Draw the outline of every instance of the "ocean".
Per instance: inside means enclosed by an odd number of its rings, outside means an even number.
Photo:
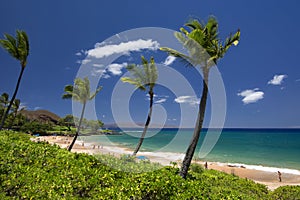
[[[248,168],[258,169],[262,168],[267,169],[271,167],[274,172],[278,168],[288,171],[291,169],[295,169],[297,174],[300,170],[300,129],[223,129],[216,143],[208,154],[199,158],[203,161],[226,163],[231,163],[234,165],[244,165]],[[182,129],[180,130],[172,128],[173,129],[150,129],[147,133],[147,135],[140,150],[142,152],[155,152],[161,154],[165,154],[169,156],[173,154],[184,154],[193,133],[193,129]],[[100,136],[92,136],[84,137],[84,141],[105,145],[124,147],[130,149],[134,149],[142,132],[142,129],[129,129],[121,131],[124,133],[122,135]],[[218,135],[216,131],[213,130],[208,133],[206,128],[201,132],[201,136],[195,153],[195,157],[199,156],[200,147],[203,145],[204,138],[209,134],[214,134]]]

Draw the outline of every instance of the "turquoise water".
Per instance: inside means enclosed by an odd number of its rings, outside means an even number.
[[[223,129],[219,139],[210,153],[201,160],[228,163],[238,163],[252,165],[258,165],[283,168],[294,169],[300,170],[300,129]],[[163,152],[184,153],[187,147],[193,132],[193,129],[186,129],[178,131],[177,129],[163,129],[159,131],[154,129],[152,129],[146,134],[151,137],[145,138],[141,151],[154,152]],[[107,145],[111,142],[115,145],[121,146],[133,149],[137,143],[142,130],[130,129],[125,131],[123,135],[105,136],[93,136],[86,138],[91,142],[101,143]],[[206,134],[206,129],[201,133],[201,137],[195,155],[198,155],[200,147]],[[208,134],[214,134],[214,130],[213,132]]]

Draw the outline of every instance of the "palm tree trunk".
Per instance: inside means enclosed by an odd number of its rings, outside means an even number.
[[[133,153],[133,156],[135,156],[139,150],[142,145],[143,141],[147,131],[149,125],[151,120],[152,111],[153,99],[154,94],[151,90],[149,93],[150,99],[149,110],[147,120],[144,127],[143,132],[140,139],[138,144],[137,144],[136,148]]]
[[[74,145],[79,134],[83,118],[85,110],[86,102],[83,103],[83,104],[81,116],[79,122],[75,136],[76,137],[74,137],[72,142],[68,148],[68,151],[71,151]]]
[[[10,109],[11,109],[11,107],[16,97],[20,84],[22,77],[25,67],[26,66],[22,66],[21,71],[19,75],[19,76],[15,90],[13,95],[11,99],[8,107],[3,117],[2,116],[1,126],[0,124],[0,129],[1,131],[4,125],[4,123],[6,119]]]
[[[180,176],[185,179],[188,173],[188,170],[192,160],[200,135],[203,124],[205,114],[207,98],[208,94],[208,78],[209,70],[210,69],[204,68],[203,73],[204,78],[203,81],[203,88],[199,109],[198,115],[194,132],[192,139],[188,148],[185,155],[180,172]]]

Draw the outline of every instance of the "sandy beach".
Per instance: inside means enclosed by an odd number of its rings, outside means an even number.
[[[234,174],[242,178],[246,178],[265,185],[271,190],[273,190],[281,186],[290,185],[300,185],[300,172],[296,170],[284,170],[273,168],[261,168],[261,170],[253,169],[254,167],[249,166],[231,164],[227,163],[210,162],[208,165],[208,169],[212,169],[224,172],[230,174]],[[133,152],[129,149],[113,146],[102,146],[95,144],[90,143],[85,145],[81,140],[75,142],[72,152],[84,153],[91,154],[95,154],[99,153],[104,154],[110,154],[115,156],[119,156],[123,154],[130,154]],[[156,152],[140,152],[137,156],[146,156],[152,162],[157,162],[163,165],[170,165],[170,162],[176,162],[180,164],[183,157],[182,153],[177,155],[173,153],[165,153],[161,154]],[[72,137],[60,136],[41,136],[39,137],[31,138],[32,141],[45,141],[51,144],[56,144],[63,148],[67,148],[72,141]],[[280,183],[277,170],[281,172],[281,177],[282,181]],[[197,163],[204,165],[205,162],[197,161]]]

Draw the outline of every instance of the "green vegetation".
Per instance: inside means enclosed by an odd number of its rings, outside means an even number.
[[[149,95],[150,102],[149,103],[149,110],[147,120],[144,127],[143,132],[137,145],[133,153],[134,157],[136,155],[142,145],[144,139],[149,125],[151,120],[153,102],[154,92],[153,90],[155,86],[158,76],[157,68],[153,57],[151,57],[150,62],[150,63],[142,56],[141,58],[143,67],[138,67],[134,64],[127,66],[127,70],[130,72],[133,77],[134,78],[128,77],[124,77],[120,79],[125,83],[129,83],[135,86],[139,89],[143,91],[146,91]]]
[[[181,33],[177,31],[175,34],[176,38],[182,43],[183,47],[187,49],[189,53],[189,55],[182,54],[182,53],[170,48],[166,47],[161,48],[161,50],[166,52],[171,55],[181,59],[189,65],[195,67],[199,66],[201,68],[203,75],[203,86],[202,92],[196,124],[194,131],[194,133],[189,146],[188,147],[182,164],[182,168],[179,174],[184,178],[186,178],[188,171],[190,165],[199,139],[204,119],[206,107],[207,98],[208,94],[208,82],[209,74],[211,67],[215,66],[218,60],[223,57],[229,48],[233,45],[237,45],[239,41],[240,37],[240,33],[239,29],[233,36],[228,37],[223,45],[218,36],[218,22],[214,17],[210,17],[206,24],[201,24],[198,20],[194,19],[184,25],[190,29],[190,32],[184,28],[180,29]]]
[[[74,119],[73,115],[67,114],[69,115],[67,115],[59,120],[59,125],[64,126],[66,126],[69,132],[70,130],[71,132],[71,127],[74,126],[75,126]]]
[[[33,121],[31,122],[27,122],[23,124],[20,128],[20,131],[26,132],[32,134],[38,134],[45,133],[49,131],[52,131],[53,129],[53,125],[45,123],[35,122],[37,121]]]
[[[109,156],[99,156],[98,158],[84,154],[71,153],[65,149],[61,149],[57,146],[52,146],[43,142],[37,143],[31,142],[28,135],[11,131],[2,131],[0,134],[0,181],[1,185],[0,194],[1,199],[104,199],[252,199],[295,199],[299,198],[300,186],[287,186],[279,188],[273,192],[269,192],[266,187],[249,180],[239,178],[235,176],[212,170],[201,170],[191,171],[185,180],[178,176],[179,169],[171,167],[162,167],[157,164],[151,164],[146,161],[137,163],[130,157],[123,157],[119,159]],[[125,171],[138,171],[148,166],[149,172],[139,173],[129,173]],[[158,169],[153,172],[152,169]]]
[[[15,99],[19,88],[23,73],[25,69],[27,62],[27,58],[29,54],[29,42],[27,34],[23,31],[17,30],[16,33],[16,38],[8,34],[4,34],[5,38],[0,40],[0,44],[11,56],[19,61],[20,61],[21,66],[21,70],[20,72],[15,90],[6,110],[5,111],[2,117],[0,127],[1,131],[3,127],[6,119]]]
[[[96,97],[97,93],[103,88],[99,86],[94,93],[91,93],[90,88],[90,82],[88,78],[88,77],[83,78],[85,79],[77,78],[74,81],[74,87],[73,85],[69,85],[65,86],[64,90],[65,92],[62,97],[64,99],[72,99],[81,103],[83,104],[81,114],[77,128],[77,130],[74,138],[68,149],[70,151],[71,151],[79,134],[82,123],[82,121],[84,117],[84,115],[86,104],[89,100],[91,100]]]
[[[6,110],[9,103],[9,94],[8,94],[4,92],[0,97],[0,120],[2,121],[3,116]]]

